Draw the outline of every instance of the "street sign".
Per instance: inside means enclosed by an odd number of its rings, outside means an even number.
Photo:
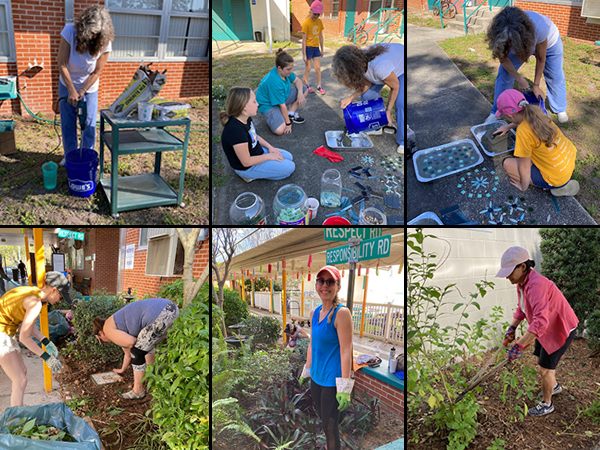
[[[59,229],[58,232],[58,237],[63,238],[69,238],[81,241],[85,240],[84,239],[84,233],[61,229]]]
[[[327,241],[347,241],[350,239],[362,239],[362,240],[375,238],[381,236],[382,232],[381,228],[324,228],[324,239]]]
[[[347,263],[351,260],[359,261],[383,258],[390,256],[391,240],[391,235],[386,235],[378,238],[364,240],[359,245],[351,247],[349,246],[345,246],[327,250],[326,255],[326,264],[329,265],[343,264]]]

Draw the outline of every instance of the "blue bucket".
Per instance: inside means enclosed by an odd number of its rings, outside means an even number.
[[[69,188],[72,195],[79,197],[90,197],[95,191],[96,187],[97,171],[99,159],[98,153],[92,149],[77,149],[66,154],[65,159],[65,165],[67,169]]]
[[[530,104],[539,106],[542,111],[547,115],[549,115],[546,109],[545,110],[544,102],[543,98],[536,98],[533,92],[525,92],[523,94],[527,102]]]
[[[382,97],[364,102],[352,103],[343,110],[346,126],[350,134],[358,133],[362,131],[375,130],[387,125],[388,123],[385,106]]]

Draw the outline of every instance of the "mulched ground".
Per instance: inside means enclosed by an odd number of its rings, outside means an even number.
[[[131,367],[127,371],[120,382],[99,387],[91,378],[92,374],[111,371],[115,368],[121,368],[121,361],[116,362],[100,363],[97,367],[91,368],[97,362],[86,360],[78,360],[70,356],[63,357],[63,370],[56,378],[62,386],[60,390],[64,400],[75,399],[89,399],[85,404],[74,409],[75,414],[81,417],[88,416],[92,419],[94,426],[107,450],[125,449],[132,445],[140,435],[134,432],[139,415],[143,415],[151,408],[152,394],[147,392],[145,398],[141,400],[122,400],[117,393],[129,391],[133,386],[133,373]],[[118,414],[112,415],[108,413],[120,409],[124,410]]]
[[[563,392],[553,398],[555,409],[554,413],[538,418],[529,416],[523,421],[510,421],[512,405],[504,405],[498,397],[501,392],[498,375],[482,384],[483,392],[474,394],[481,408],[478,418],[477,436],[468,447],[469,450],[487,449],[497,437],[506,441],[504,450],[587,450],[593,448],[600,438],[600,426],[593,423],[590,417],[583,415],[578,416],[578,412],[590,406],[594,400],[598,400],[600,383],[599,372],[600,359],[589,357],[590,352],[584,339],[576,339],[563,357],[556,371],[557,381],[563,386]],[[435,429],[435,426],[426,424],[425,416],[429,415],[429,407],[424,407],[419,414],[414,415],[408,419],[408,447],[415,450],[438,450],[446,448],[448,438]],[[537,367],[537,358],[533,356],[533,347],[529,347],[519,363]],[[483,362],[478,364],[478,369],[494,352],[489,350],[483,357]],[[531,408],[538,402],[526,399],[527,406]],[[416,434],[421,442],[414,443],[413,438]],[[476,371],[469,375],[474,376]]]

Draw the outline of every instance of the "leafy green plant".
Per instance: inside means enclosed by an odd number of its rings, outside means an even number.
[[[488,446],[486,450],[504,450],[506,442],[503,440],[499,438],[495,438],[493,442],[492,441],[492,445]]]
[[[518,365],[513,369],[507,369],[501,372],[499,376],[501,382],[497,387],[502,390],[499,396],[501,401],[505,404],[512,405],[511,421],[524,420],[528,412],[527,404],[523,401],[525,397],[532,401],[538,389],[537,376],[537,372],[534,367],[527,365]],[[517,371],[517,367],[522,367],[521,371]]]
[[[472,392],[468,393],[461,402],[455,402],[458,393],[464,388],[467,381],[465,375],[469,370],[466,360],[485,349],[485,343],[499,332],[493,333],[488,319],[480,319],[473,325],[466,323],[471,310],[481,308],[476,299],[485,297],[487,290],[494,287],[494,283],[483,281],[475,285],[477,290],[462,302],[451,302],[447,298],[455,289],[455,283],[442,287],[433,283],[436,271],[445,261],[435,253],[426,253],[423,248],[426,239],[436,240],[436,236],[423,234],[422,229],[408,235],[407,244],[410,250],[407,260],[408,288],[408,332],[407,339],[408,369],[409,411],[413,414],[426,403],[434,412],[433,417],[438,427],[449,431],[447,449],[452,450],[463,450],[476,435],[476,416],[479,409]],[[443,327],[439,324],[448,315],[451,310],[453,321],[446,321],[450,324]],[[496,311],[494,321],[499,322],[500,312]],[[450,362],[450,370],[446,369]]]
[[[82,408],[92,401],[93,401],[92,397],[75,397],[70,400],[65,401],[65,403],[70,409],[74,411],[80,408]]]
[[[69,442],[76,442],[74,438],[66,431],[47,425],[36,425],[36,420],[35,418],[28,421],[27,418],[22,418],[16,426],[10,427],[10,434],[16,435],[30,439]]]
[[[259,350],[253,353],[249,352],[242,357],[240,366],[245,368],[246,373],[245,377],[239,378],[239,382],[243,389],[243,393],[248,394],[261,393],[275,385],[287,380],[291,377],[290,351],[284,350],[276,349],[267,351],[263,350]],[[249,345],[244,344],[247,348]]]
[[[153,394],[152,419],[160,429],[163,441],[172,449],[193,448],[200,450],[208,449],[209,437],[209,419],[208,415],[209,403],[209,327],[208,282],[200,290],[199,298],[203,301],[194,301],[179,313],[180,314],[169,331],[168,339],[157,348],[155,362],[147,368],[145,380]]]
[[[77,338],[77,344],[74,350],[74,356],[79,359],[89,359],[93,365],[95,360],[107,361],[116,360],[122,357],[123,352],[121,348],[115,345],[108,344],[104,345],[100,345],[93,334],[93,321],[95,317],[101,317],[106,319],[127,304],[121,294],[114,296],[104,292],[102,293],[97,293],[88,300],[78,302],[75,306],[73,324]]]
[[[553,281],[569,302],[580,319],[587,317],[600,307],[600,281],[596,275],[600,270],[600,230],[595,228],[541,228],[540,233],[542,240],[540,247],[543,257],[541,264],[541,274]],[[583,328],[583,320],[580,320],[579,327]]]
[[[225,315],[225,323],[227,327],[241,322],[245,319],[249,317],[249,311],[248,304],[241,299],[238,292],[225,287],[224,292],[223,311]]]
[[[253,340],[252,344],[253,348],[260,344],[263,344],[268,347],[273,345],[281,337],[283,328],[282,322],[275,317],[265,316],[260,317],[252,315],[242,322],[244,334],[252,336]]]

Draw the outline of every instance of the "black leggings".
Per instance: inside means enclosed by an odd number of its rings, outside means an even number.
[[[341,446],[339,432],[339,423],[340,413],[336,396],[337,391],[335,387],[324,387],[317,384],[311,379],[311,391],[313,400],[318,414],[322,421],[327,443],[327,450],[340,450]]]

